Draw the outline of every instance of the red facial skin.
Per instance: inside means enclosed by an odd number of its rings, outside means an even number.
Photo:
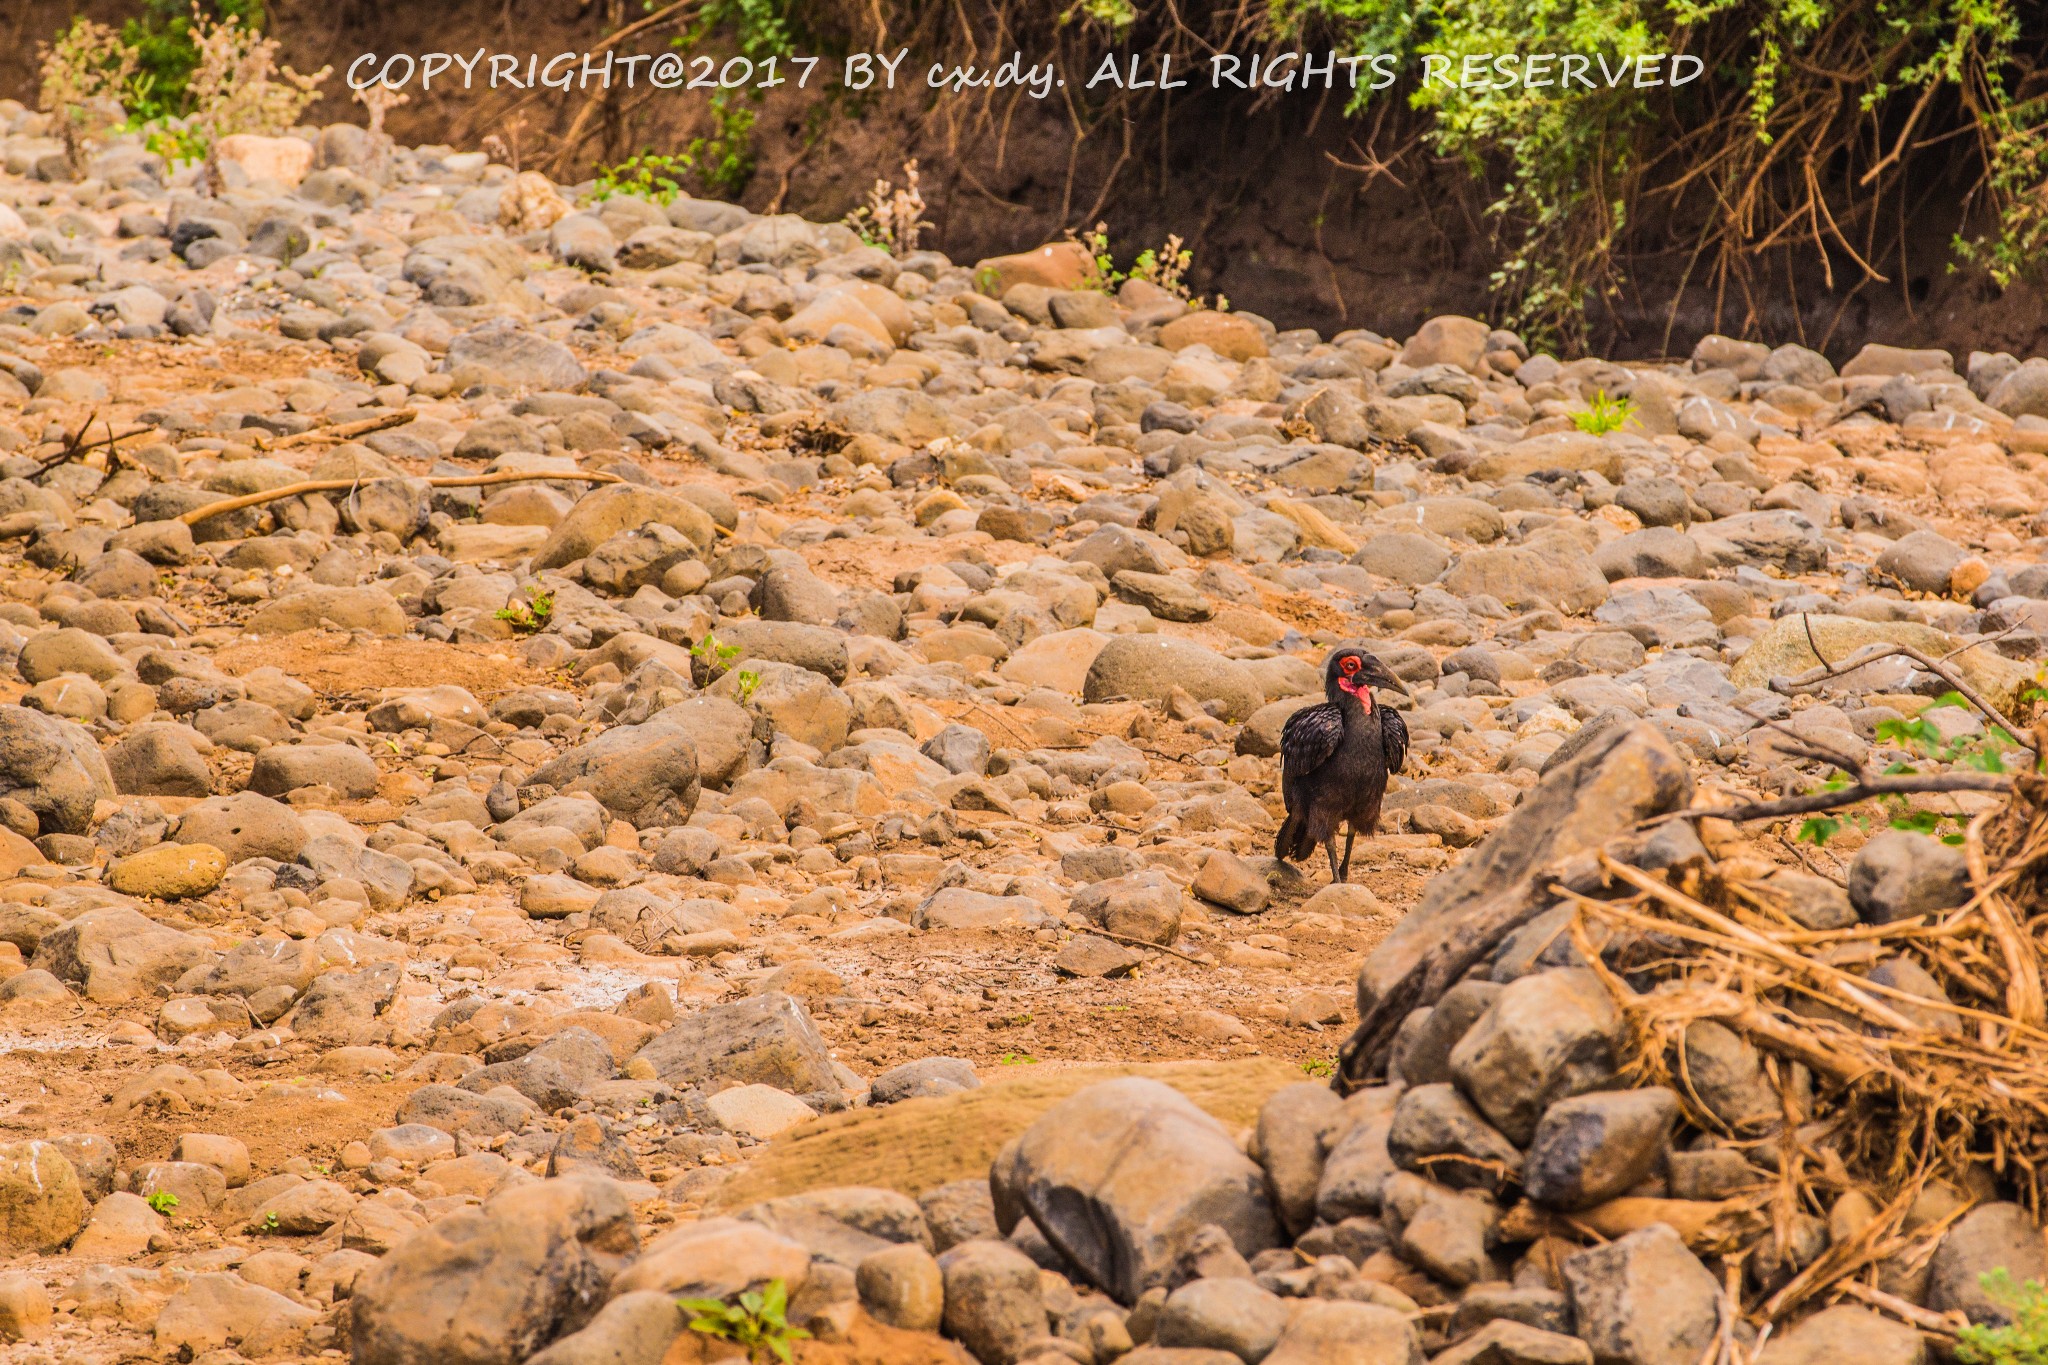
[[[1354,657],[1347,657],[1338,665],[1343,676],[1336,681],[1338,686],[1358,698],[1364,710],[1371,711],[1374,705],[1370,685],[1356,679],[1356,675],[1360,666],[1359,661]]]

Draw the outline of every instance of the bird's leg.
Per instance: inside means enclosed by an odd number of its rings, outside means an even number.
[[[1336,840],[1334,830],[1324,844],[1325,850],[1329,860],[1333,883],[1340,882],[1344,879],[1339,871],[1339,862],[1336,850]]]
[[[1342,869],[1338,877],[1339,881],[1348,882],[1348,871],[1352,853],[1353,844],[1356,834],[1356,828],[1347,824],[1344,852],[1342,862]]]

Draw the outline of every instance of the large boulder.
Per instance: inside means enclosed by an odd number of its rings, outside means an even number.
[[[28,1141],[0,1147],[0,1256],[58,1253],[86,1223],[88,1206],[74,1167],[53,1143]]]
[[[294,810],[283,803],[257,793],[245,791],[231,796],[211,798],[189,808],[182,816],[172,837],[181,844],[207,844],[222,851],[230,865],[259,856],[283,862],[294,862],[308,843],[307,829]]]
[[[374,635],[395,637],[406,634],[407,615],[396,599],[382,588],[310,585],[271,600],[253,614],[245,626],[249,633],[260,636],[273,636],[321,628],[366,631]]]
[[[1282,1241],[1262,1170],[1241,1152],[1224,1127],[1171,1087],[1139,1077],[1098,1082],[1056,1105],[1002,1151],[990,1171],[999,1225],[1007,1234],[1024,1216],[1095,1284],[1125,1304],[1168,1279],[1174,1262],[1195,1232],[1208,1223],[1220,1226],[1247,1258]]]
[[[636,726],[619,726],[550,760],[535,771],[531,781],[573,793],[586,793],[598,800],[612,816],[629,821],[639,829],[686,824],[695,809],[700,792],[696,746],[686,731],[656,721]]]
[[[1720,1288],[1715,1278],[1668,1225],[1658,1223],[1601,1246],[1574,1253],[1563,1262],[1563,1274],[1576,1316],[1579,1335],[1592,1347],[1595,1359],[1622,1365],[1698,1365],[1719,1327]]]
[[[1198,644],[1162,635],[1134,634],[1112,637],[1095,656],[1086,675],[1083,696],[1088,703],[1120,698],[1150,701],[1163,700],[1177,687],[1187,691],[1198,702],[1220,702],[1224,720],[1243,721],[1266,703],[1264,691],[1245,666]]]
[[[787,993],[769,992],[752,998],[707,1009],[681,1019],[646,1043],[635,1056],[653,1066],[658,1079],[678,1087],[696,1086],[714,1091],[726,1085],[765,1084],[804,1097],[826,1097],[828,1104],[821,1106],[813,1098],[813,1107],[844,1108],[829,1049],[800,1002]]]
[[[551,1340],[584,1324],[606,1300],[613,1279],[640,1247],[630,1206],[618,1184],[600,1177],[578,1175],[511,1186],[480,1207],[450,1214],[405,1238],[357,1281],[349,1306],[353,1365],[520,1365]]]
[[[153,992],[165,992],[190,968],[212,963],[214,951],[204,940],[159,924],[129,906],[106,906],[85,912],[41,937],[30,964],[76,987],[85,997],[104,1004],[121,1004]]]
[[[1459,1085],[1493,1124],[1517,1146],[1527,1146],[1537,1133],[1539,1120],[1556,1101],[1610,1084],[1619,1069],[1624,1032],[1621,1016],[1601,979],[1590,970],[1566,968],[1530,974],[1506,986],[1450,1053],[1450,1070]]]
[[[41,833],[82,834],[88,829],[96,802],[115,797],[115,787],[107,765],[91,734],[77,724],[20,706],[0,706],[0,797],[18,801],[37,815]]]
[[[633,483],[619,483],[600,488],[582,497],[556,527],[533,561],[536,570],[557,568],[588,556],[600,545],[618,535],[652,524],[665,525],[684,534],[700,551],[710,548],[716,533],[711,517],[693,502],[671,493]]]
[[[1548,773],[1503,822],[1453,869],[1434,878],[1422,901],[1367,958],[1358,976],[1359,1025],[1342,1050],[1339,1087],[1352,1090],[1383,1070],[1397,1030],[1412,1010],[1437,1000],[1508,934],[1551,906],[1538,875],[1560,859],[1598,847],[1647,818],[1684,807],[1692,793],[1687,763],[1653,724],[1616,724]]]
[[[1445,590],[1463,599],[1488,594],[1512,609],[1533,609],[1548,606],[1569,613],[1589,612],[1607,600],[1607,576],[1586,553],[1559,544],[1544,547],[1514,546],[1471,551],[1458,558],[1442,579]]]

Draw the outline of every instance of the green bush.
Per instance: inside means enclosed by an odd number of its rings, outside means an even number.
[[[1964,1327],[1958,1335],[1956,1358],[1960,1365],[2048,1365],[2048,1294],[2038,1282],[2030,1280],[2016,1287],[2007,1269],[1999,1268],[1980,1277],[1980,1285],[1989,1297],[2013,1316],[2006,1326],[1989,1327],[1976,1325]]]
[[[197,12],[218,22],[236,21],[251,30],[262,31],[267,21],[263,0],[204,0],[203,11],[195,0],[144,0],[142,16],[128,19],[121,29],[122,42],[136,54],[137,68],[126,104],[137,125],[191,113],[190,82],[202,59],[192,23]]]
[[[1270,0],[1269,27],[1278,37],[1334,39],[1341,51],[1395,55],[1405,79],[1375,96],[1360,85],[1352,110],[1402,94],[1429,117],[1429,142],[1489,181],[1500,268],[1492,281],[1511,318],[1538,334],[1578,339],[1589,303],[1620,291],[1619,256],[1640,222],[1637,243],[1688,252],[1697,278],[1739,289],[1762,241],[1797,244],[1843,262],[1828,269],[1830,288],[1846,288],[1843,271],[1879,273],[1863,220],[1912,185],[1913,143],[1939,137],[1941,145],[1923,154],[1945,167],[1958,156],[1979,155],[1997,222],[1987,237],[1957,243],[2002,282],[2036,274],[2048,259],[2048,99],[2016,101],[2014,88],[2036,53],[2020,53],[2020,0],[1558,0],[1537,6],[1508,0],[1417,3],[1413,0]],[[1506,54],[1586,53],[1614,59],[1677,52],[1700,58],[1705,74],[1681,88],[1468,89],[1413,79],[1424,57]],[[1647,236],[1677,220],[1685,225],[1675,240]]]

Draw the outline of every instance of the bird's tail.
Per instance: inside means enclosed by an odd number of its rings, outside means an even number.
[[[1284,820],[1276,837],[1273,856],[1286,861],[1298,861],[1308,856],[1313,850],[1313,841],[1308,838],[1307,821],[1303,815],[1290,812]]]

